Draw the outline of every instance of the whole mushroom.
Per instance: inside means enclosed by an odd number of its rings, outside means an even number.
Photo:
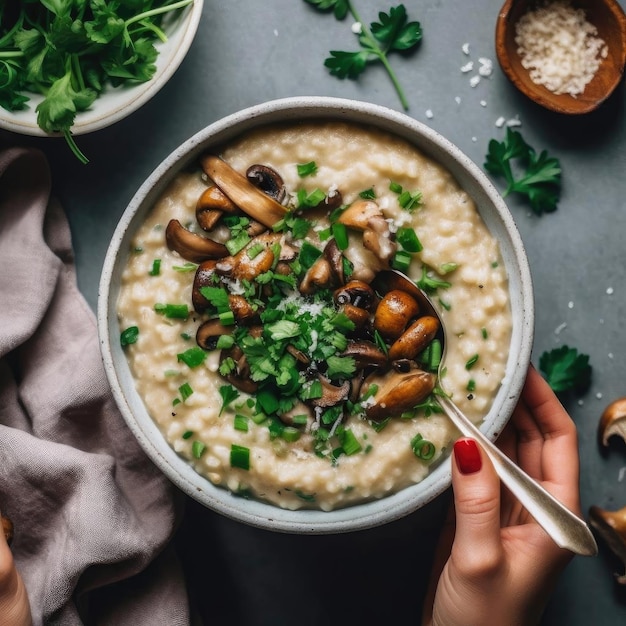
[[[609,446],[609,439],[613,436],[619,436],[626,444],[626,396],[615,400],[608,405],[603,412],[600,419],[598,433],[600,443],[604,446]]]

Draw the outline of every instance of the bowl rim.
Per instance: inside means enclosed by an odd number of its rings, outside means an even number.
[[[489,230],[500,239],[505,238],[510,245],[501,249],[509,280],[513,328],[504,381],[481,428],[484,434],[494,440],[508,421],[520,395],[531,356],[534,331],[534,299],[530,269],[521,237],[504,200],[483,171],[457,147],[434,130],[403,113],[375,104],[348,99],[320,96],[300,96],[273,100],[241,110],[216,121],[187,139],[158,165],[137,191],[121,217],[113,235],[104,260],[98,294],[97,319],[103,364],[115,400],[128,426],[146,453],[157,466],[178,488],[210,509],[234,520],[263,529],[293,534],[323,534],[349,532],[379,526],[404,517],[429,503],[446,490],[451,484],[450,455],[434,466],[424,480],[383,498],[330,511],[303,509],[295,510],[283,509],[268,503],[236,496],[199,475],[188,462],[175,452],[148,414],[135,389],[127,360],[120,345],[116,306],[118,291],[115,286],[129,252],[131,236],[172,178],[211,146],[217,146],[251,129],[273,123],[308,120],[335,119],[373,126],[404,137],[429,157],[441,163],[473,199]]]
[[[110,126],[120,121],[136,111],[156,95],[172,77],[181,64],[187,54],[196,34],[201,19],[204,0],[195,0],[190,4],[184,7],[171,32],[168,32],[168,41],[155,43],[159,53],[155,62],[157,68],[153,77],[148,81],[130,86],[123,86],[115,88],[107,88],[96,100],[90,109],[78,114],[71,129],[72,135],[79,136],[94,132]],[[37,94],[28,93],[30,98],[27,111],[10,112],[0,107],[0,129],[24,135],[40,137],[59,137],[61,133],[47,133],[37,125],[35,107],[43,98]],[[100,111],[97,105],[103,103],[103,98],[114,104],[110,110]]]

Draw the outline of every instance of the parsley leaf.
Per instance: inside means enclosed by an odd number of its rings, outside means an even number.
[[[545,150],[538,154],[523,138],[520,132],[508,128],[504,141],[500,142],[494,139],[489,142],[488,149],[484,165],[485,169],[492,174],[504,178],[507,186],[503,194],[504,198],[511,193],[518,193],[525,196],[534,212],[538,215],[555,211],[560,197],[561,183],[561,169],[559,160],[549,156]],[[518,163],[523,172],[522,176],[516,176],[513,166],[514,161]]]
[[[589,356],[585,354],[579,354],[577,349],[563,345],[541,355],[539,363],[539,367],[550,386],[556,392],[563,392],[571,389],[580,393],[587,391],[591,383],[592,368],[589,362]]]
[[[396,7],[391,7],[387,13],[379,12],[377,22],[372,22],[368,30],[350,0],[304,0],[320,11],[333,11],[337,20],[343,20],[349,12],[356,22],[361,25],[358,41],[361,49],[357,51],[348,51],[330,50],[330,56],[323,62],[332,75],[342,79],[357,79],[365,70],[369,63],[378,62],[382,63],[390,78],[404,109],[408,110],[409,106],[404,92],[394,71],[389,62],[388,56],[391,51],[406,52],[415,47],[422,39],[422,25],[416,21],[409,22],[405,6],[401,4]]]

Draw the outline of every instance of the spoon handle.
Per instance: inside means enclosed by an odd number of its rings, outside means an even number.
[[[576,554],[588,556],[596,556],[598,549],[594,537],[586,523],[572,512],[514,463],[498,448],[460,411],[456,405],[445,397],[438,397],[440,404],[455,425],[463,435],[478,440],[489,456],[501,480],[536,521],[542,527],[558,546],[567,549]]]

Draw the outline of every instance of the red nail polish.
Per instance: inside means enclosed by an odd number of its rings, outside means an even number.
[[[454,443],[454,454],[459,471],[465,475],[478,472],[482,466],[482,462],[480,452],[476,443],[473,439],[460,439]]]

